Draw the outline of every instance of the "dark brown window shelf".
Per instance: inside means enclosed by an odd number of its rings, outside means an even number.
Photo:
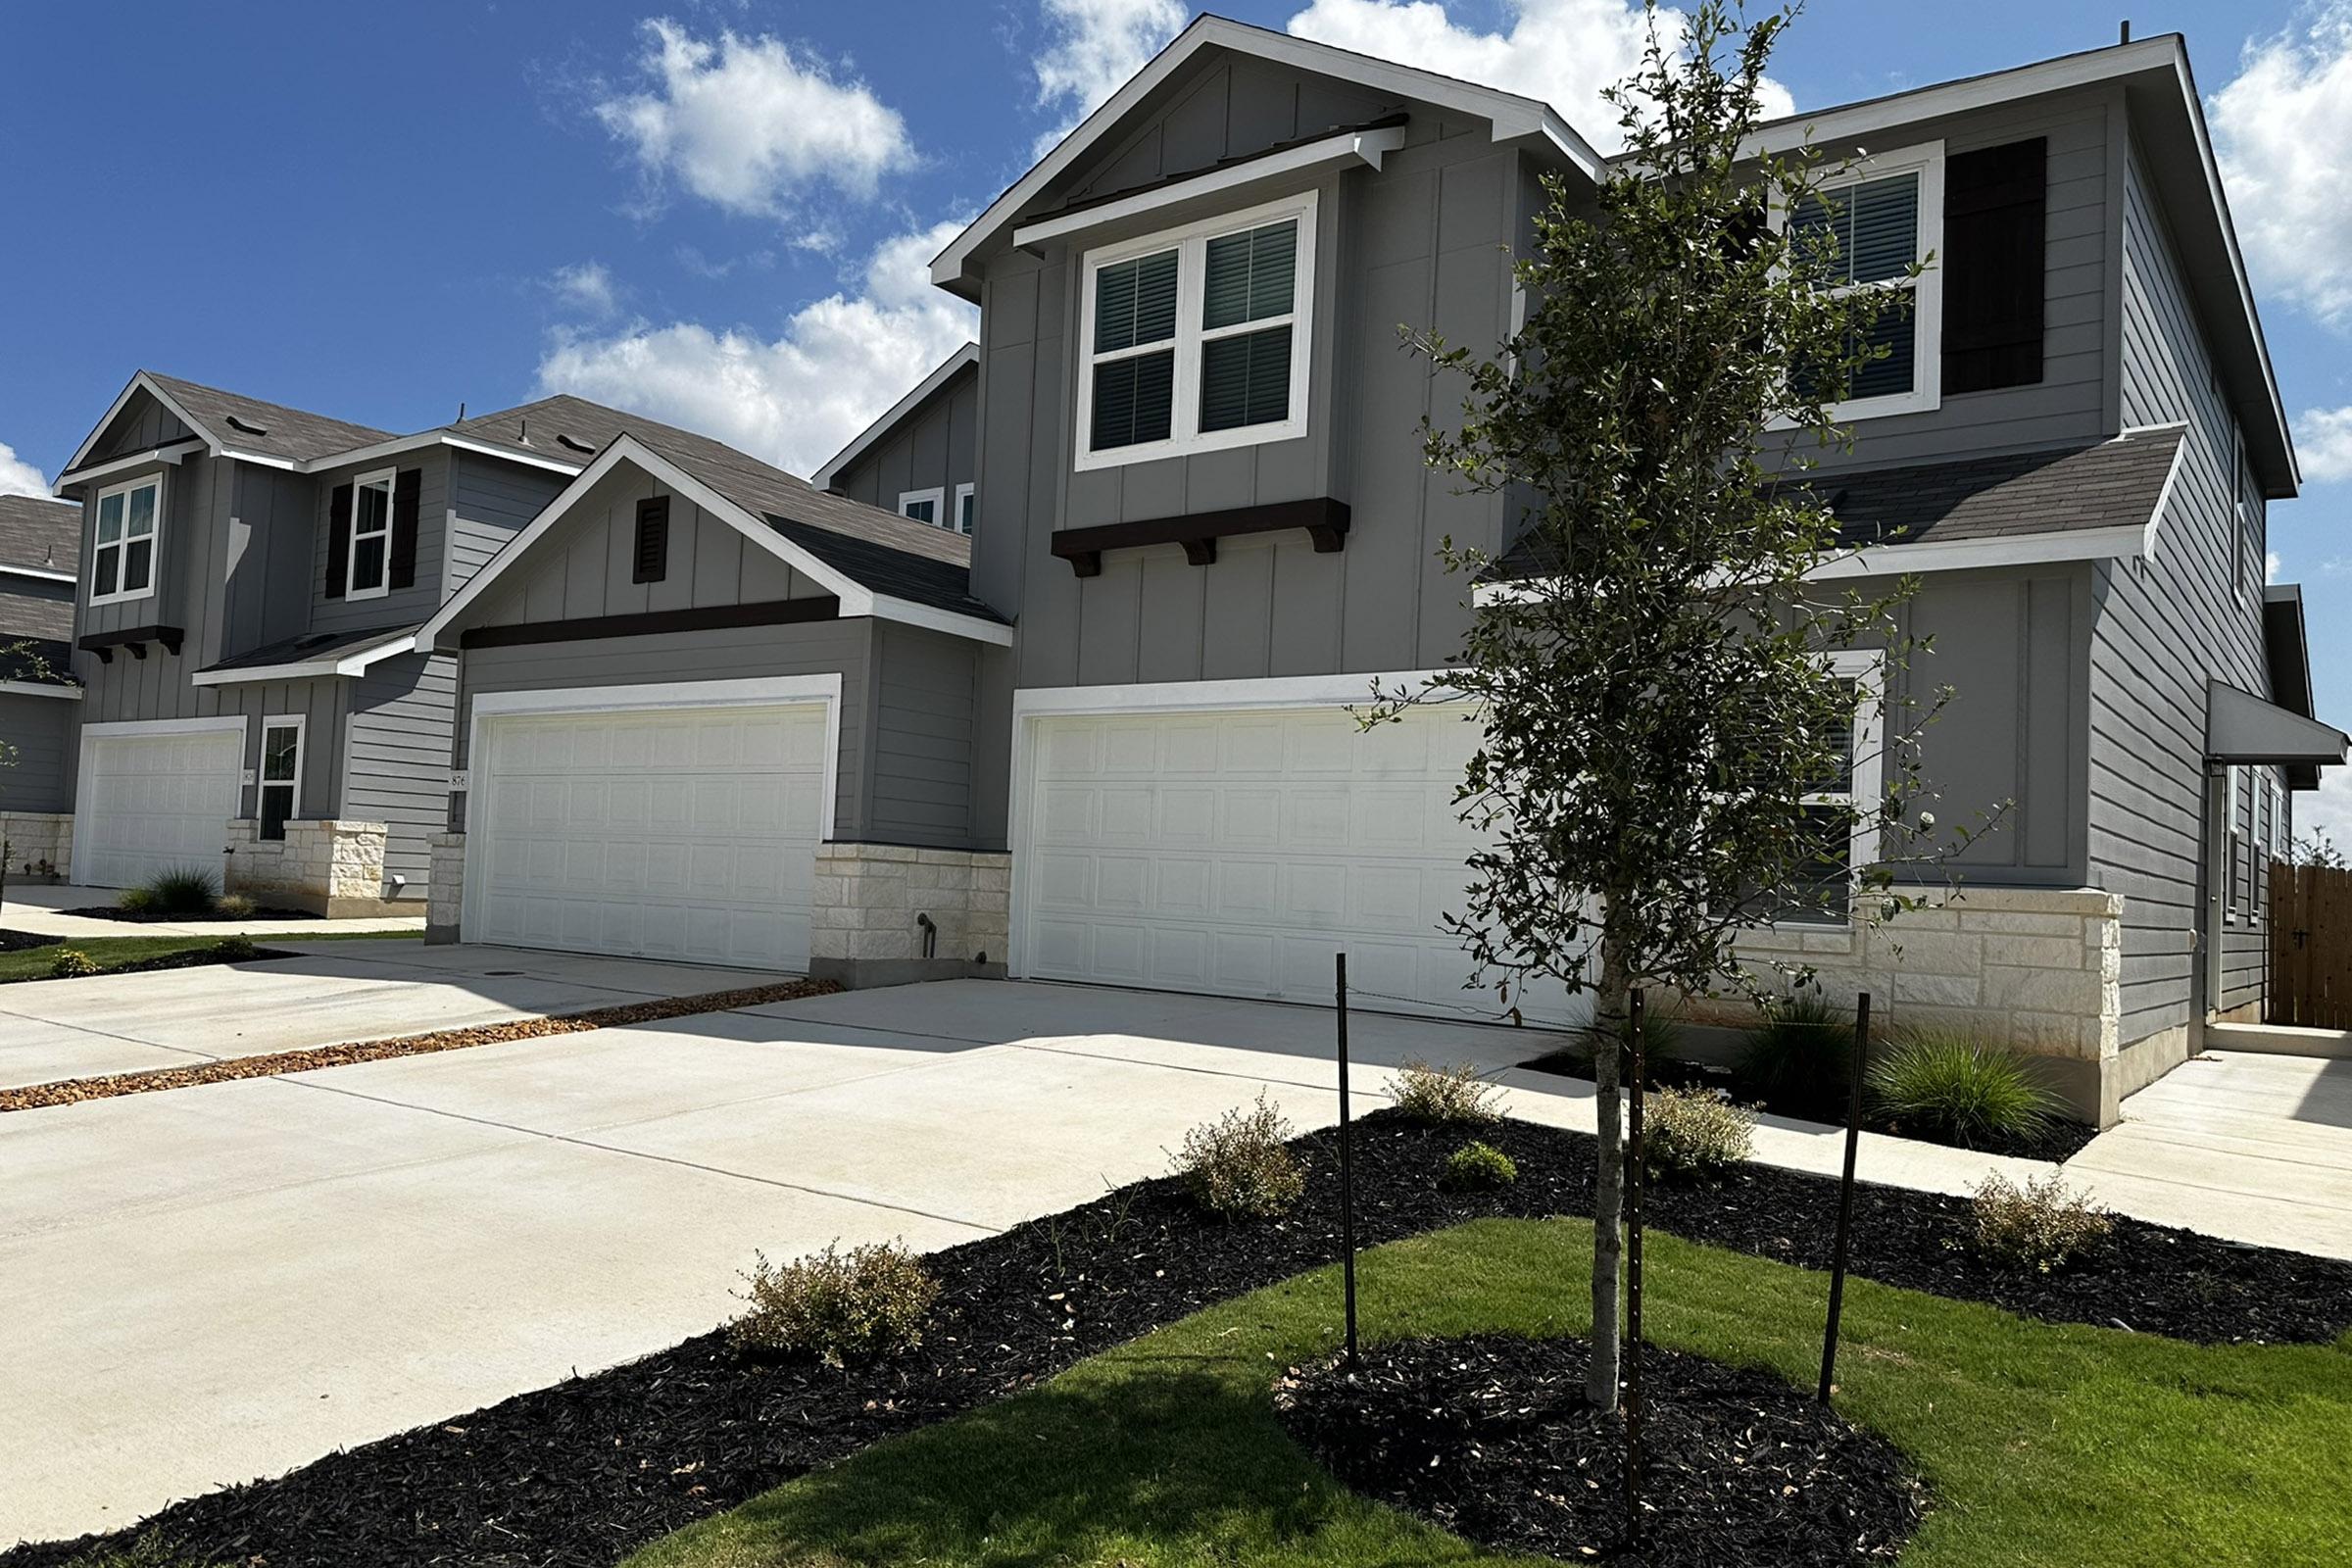
[[[1069,561],[1077,577],[1100,575],[1102,552],[1170,543],[1183,545],[1188,563],[1201,567],[1214,563],[1219,538],[1299,529],[1308,533],[1317,554],[1343,551],[1350,523],[1350,509],[1346,503],[1326,497],[1161,518],[1061,530],[1053,537],[1052,554]]]

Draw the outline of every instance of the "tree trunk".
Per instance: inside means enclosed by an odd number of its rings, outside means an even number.
[[[1592,1027],[1597,1143],[1592,1281],[1592,1351],[1587,1386],[1588,1399],[1596,1410],[1614,1411],[1618,1406],[1623,1188],[1621,1066],[1630,1007],[1631,975],[1622,944],[1606,934],[1605,923]]]

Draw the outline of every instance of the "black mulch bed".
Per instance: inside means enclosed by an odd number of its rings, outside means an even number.
[[[222,953],[216,946],[184,950],[139,959],[102,965],[96,973],[108,976],[207,966],[226,963],[288,958],[297,956],[289,952],[258,947],[239,952]],[[4,984],[35,983],[52,979],[76,977],[36,974],[0,982]]]
[[[1843,1126],[1846,1106],[1841,1099],[1831,1104],[1816,1100],[1788,1104],[1740,1093],[1730,1068],[1707,1062],[1671,1058],[1645,1065],[1651,1086],[1723,1091],[1735,1100],[1769,1114]],[[1975,1147],[1976,1152],[2056,1161],[2070,1159],[2097,1136],[2097,1129],[2074,1121],[2057,1121],[2041,1134],[2028,1138],[1997,1138]],[[1526,1068],[1590,1082],[1594,1078],[1591,1058],[1572,1049],[1536,1057],[1522,1064]],[[1968,1147],[1941,1136],[1936,1128],[1909,1126],[1886,1117],[1865,1119],[1866,1129],[1950,1147]]]
[[[0,929],[0,953],[28,951],[58,945],[64,940],[56,936],[11,930]]]
[[[134,924],[195,924],[256,920],[287,920],[316,921],[325,918],[314,911],[268,906],[258,906],[232,913],[211,909],[200,911],[132,910],[110,905],[70,909],[63,912],[74,916]]]
[[[850,1375],[804,1364],[747,1363],[714,1332],[627,1365],[514,1397],[490,1408],[333,1455],[288,1475],[181,1502],[112,1541],[154,1527],[196,1561],[369,1567],[462,1563],[507,1568],[607,1568],[636,1546],[873,1443],[1018,1392],[1100,1350],[1337,1257],[1336,1133],[1326,1129],[1298,1141],[1310,1201],[1286,1221],[1233,1224],[1204,1219],[1170,1181],[1145,1181],[1069,1211],[930,1256],[944,1289],[922,1348],[901,1360]],[[1949,1249],[1965,1221],[1965,1202],[1864,1185],[1857,1194],[1854,1271],[1868,1277],[2064,1320],[2110,1322],[2200,1340],[2332,1340],[2352,1319],[2352,1265],[2220,1243],[2124,1220],[2096,1261],[2049,1279],[1999,1274]],[[1442,1193],[1434,1176],[1465,1132],[1416,1126],[1386,1110],[1356,1123],[1357,1239],[1366,1247],[1477,1217],[1589,1213],[1594,1155],[1592,1139],[1513,1120],[1476,1131],[1517,1162],[1519,1181],[1500,1193]],[[1838,1190],[1832,1180],[1754,1167],[1719,1189],[1653,1189],[1645,1209],[1660,1228],[1790,1263],[1826,1267]],[[0,1568],[53,1568],[93,1542],[0,1551]]]
[[[1624,1421],[1589,1405],[1582,1389],[1591,1351],[1582,1340],[1530,1341],[1498,1336],[1381,1346],[1345,1370],[1331,1364],[1293,1373],[1276,1387],[1276,1408],[1293,1437],[1345,1485],[1488,1546],[1577,1561],[1597,1558],[1653,1568],[1801,1568],[1889,1561],[1920,1524],[1927,1494],[1890,1444],[1848,1423],[1774,1375],[1651,1347],[1643,1352],[1642,1540],[1634,1546],[1625,1538]]]

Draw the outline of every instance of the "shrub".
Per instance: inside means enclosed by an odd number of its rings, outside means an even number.
[[[155,911],[156,904],[152,893],[145,887],[122,890],[115,899],[117,908],[130,914],[143,914]]]
[[[1274,1217],[1286,1212],[1304,1193],[1304,1177],[1286,1145],[1294,1130],[1261,1091],[1253,1106],[1232,1108],[1216,1120],[1189,1130],[1173,1162],[1174,1171],[1183,1178],[1197,1202],[1212,1212],[1232,1217]]]
[[[215,943],[212,952],[222,961],[235,962],[250,960],[259,957],[259,950],[251,940],[242,936],[231,936]]]
[[[102,966],[84,952],[72,948],[61,948],[51,958],[50,975],[54,978],[83,977],[100,973]]]
[[[1499,1089],[1482,1077],[1474,1065],[1467,1063],[1433,1066],[1418,1059],[1409,1059],[1385,1086],[1397,1109],[1413,1120],[1436,1125],[1485,1125],[1500,1120]]]
[[[1648,1175],[1677,1178],[1711,1177],[1751,1157],[1753,1113],[1731,1102],[1723,1091],[1668,1088],[1649,1093],[1644,1099],[1643,1166]]]
[[[196,915],[211,911],[219,895],[218,879],[212,871],[196,867],[183,867],[161,872],[118,898],[118,906],[137,912],[149,912],[166,915]]]
[[[2014,1054],[1959,1035],[1924,1032],[1906,1035],[1869,1068],[1865,1088],[1876,1110],[1908,1130],[1972,1148],[2003,1140],[2028,1140],[2046,1132],[2058,1117],[2061,1103],[2034,1081],[2022,1059]]]
[[[2071,1193],[2056,1173],[2029,1181],[2023,1190],[1997,1174],[1988,1176],[1976,1192],[1972,1203],[1975,1249],[1983,1257],[2004,1266],[2049,1274],[2110,1234],[2114,1222],[2112,1214],[2091,1202],[2087,1196]]]
[[[1439,1187],[1451,1192],[1479,1192],[1495,1190],[1516,1183],[1517,1167],[1507,1154],[1483,1142],[1473,1141],[1456,1150],[1447,1159],[1439,1178]]]
[[[916,1348],[941,1288],[918,1259],[899,1243],[869,1244],[842,1251],[837,1243],[778,1267],[757,1253],[755,1270],[746,1276],[748,1309],[730,1325],[730,1337],[740,1348],[811,1356],[835,1368],[869,1362]]]
[[[252,916],[257,906],[250,897],[240,894],[223,894],[213,904],[213,913],[223,917],[240,919]]]
[[[1742,1096],[1787,1113],[1809,1114],[1821,1119],[1841,1119],[1846,1107],[1853,1038],[1851,1018],[1829,1003],[1818,990],[1806,989],[1771,1004],[1761,1022],[1747,1034],[1735,1078]]]

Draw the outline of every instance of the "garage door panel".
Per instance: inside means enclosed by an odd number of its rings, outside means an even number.
[[[244,730],[213,726],[192,731],[89,737],[85,791],[88,808],[76,824],[78,876],[94,886],[131,886],[166,870],[193,867],[219,872],[228,824],[240,811]]]

